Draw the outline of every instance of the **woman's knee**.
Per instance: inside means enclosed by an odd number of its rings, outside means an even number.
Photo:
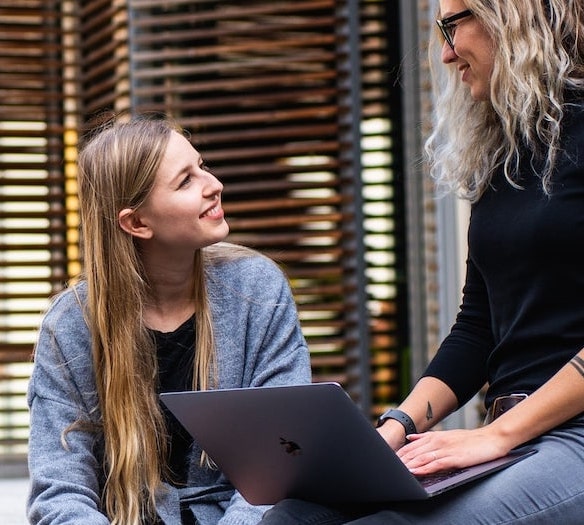
[[[347,516],[341,511],[337,509],[306,501],[294,499],[286,499],[278,503],[265,513],[259,525],[340,525],[347,522]]]

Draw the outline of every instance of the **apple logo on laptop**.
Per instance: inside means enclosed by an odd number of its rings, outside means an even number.
[[[286,453],[293,456],[297,456],[302,454],[302,448],[296,442],[280,437],[280,443],[283,447]]]

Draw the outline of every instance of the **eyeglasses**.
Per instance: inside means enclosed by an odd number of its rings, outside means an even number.
[[[473,14],[471,10],[465,10],[450,16],[446,18],[435,20],[445,40],[451,48],[454,51],[454,35],[458,24],[452,24],[456,21],[470,16]]]

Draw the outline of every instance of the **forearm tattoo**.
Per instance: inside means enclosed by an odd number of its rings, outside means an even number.
[[[584,360],[578,356],[575,356],[570,362],[570,363],[578,372],[583,378],[584,376]]]
[[[427,421],[430,421],[432,418],[433,420],[433,411],[430,402],[428,402],[427,405],[426,417]]]

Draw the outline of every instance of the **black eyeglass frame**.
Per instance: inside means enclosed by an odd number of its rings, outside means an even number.
[[[436,23],[442,34],[445,40],[453,51],[454,49],[454,45],[453,36],[450,32],[451,27],[453,22],[472,15],[472,11],[467,9],[458,13],[456,13],[448,17],[441,19],[437,19]]]

